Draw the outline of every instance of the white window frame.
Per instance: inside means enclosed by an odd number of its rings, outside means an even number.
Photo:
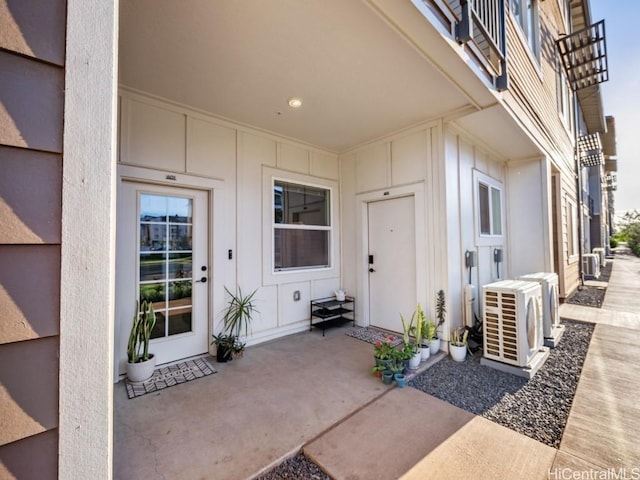
[[[327,279],[339,276],[340,268],[339,243],[339,194],[337,182],[330,180],[268,167],[263,167],[263,251],[263,285],[273,285],[303,281]],[[279,270],[275,270],[274,233],[276,228],[283,228],[282,224],[275,224],[274,193],[275,181],[279,181],[329,190],[329,226],[297,225],[291,228],[310,230],[325,230],[329,232],[329,266],[311,267],[304,267]],[[292,227],[288,223],[286,228]]]
[[[504,239],[506,226],[505,221],[505,195],[503,183],[477,170],[473,170],[474,218],[476,238],[476,245],[483,246],[499,245],[504,243]],[[480,192],[480,184],[489,187],[489,208],[490,234],[483,234],[481,229]],[[494,234],[493,215],[493,205],[491,191],[496,189],[500,194],[500,226],[501,234]]]
[[[520,0],[517,5],[514,0],[510,0],[509,10],[515,19],[515,23],[519,25],[524,41],[528,46],[534,57],[540,63],[540,27],[539,0]],[[531,3],[531,12],[528,11],[527,4],[530,1]]]
[[[567,219],[566,223],[567,233],[567,254],[569,263],[574,263],[578,261],[579,257],[578,221],[580,221],[577,214],[577,207],[575,202],[567,197],[566,202],[566,211]]]
[[[562,62],[557,58],[557,106],[559,115],[567,131],[571,133],[573,132],[572,110],[573,106],[573,96],[568,84],[566,76]]]

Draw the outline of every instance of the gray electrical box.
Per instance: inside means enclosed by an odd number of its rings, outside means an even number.
[[[465,254],[465,266],[468,268],[472,267],[476,267],[477,263],[476,251],[466,251]]]

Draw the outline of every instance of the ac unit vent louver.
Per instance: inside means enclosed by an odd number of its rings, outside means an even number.
[[[532,358],[542,345],[541,302],[541,288],[538,283],[521,281],[503,281],[483,286],[484,356],[489,359],[524,367],[528,365]]]

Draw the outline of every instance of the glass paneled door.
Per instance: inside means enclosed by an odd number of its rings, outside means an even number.
[[[203,191],[130,183],[126,183],[123,187],[122,201],[131,202],[130,216],[125,233],[129,246],[126,256],[135,262],[136,268],[129,270],[134,277],[130,284],[133,288],[133,303],[146,301],[152,303],[156,314],[156,324],[151,336],[150,350],[156,357],[158,365],[207,352],[208,348],[208,299],[209,293],[208,238],[208,194]]]

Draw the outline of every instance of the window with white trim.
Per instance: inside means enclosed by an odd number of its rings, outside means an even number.
[[[572,98],[565,73],[561,63],[558,59],[557,66],[557,102],[558,111],[566,127],[570,130],[572,130]]]
[[[331,189],[323,187],[291,182],[279,179],[273,179],[273,271],[277,272],[294,270],[326,268],[330,267],[332,226],[331,221]]]
[[[566,205],[567,225],[567,245],[569,260],[573,260],[573,257],[578,255],[578,228],[577,209],[575,203],[567,199]]]
[[[538,0],[510,0],[510,5],[511,11],[516,19],[522,30],[530,47],[536,58],[538,58],[540,41],[538,10]]]
[[[487,238],[492,239],[503,236],[503,188],[501,183],[494,179],[474,170],[474,186],[476,201],[476,229],[478,238]]]

